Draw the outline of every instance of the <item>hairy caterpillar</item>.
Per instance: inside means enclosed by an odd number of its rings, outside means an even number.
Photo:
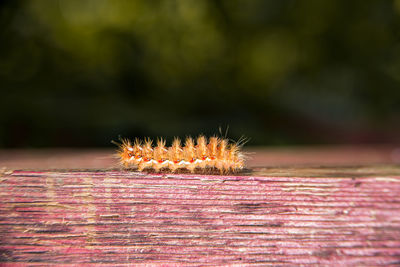
[[[184,146],[181,146],[181,139],[175,138],[171,146],[167,147],[164,139],[158,139],[156,147],[152,147],[152,140],[146,139],[142,143],[138,138],[132,143],[127,139],[121,139],[122,143],[119,146],[118,156],[122,165],[126,168],[136,168],[140,171],[147,169],[152,169],[156,171],[165,170],[173,172],[180,170],[187,170],[192,173],[197,172],[204,172],[210,170],[218,170],[222,173],[232,172],[236,172],[244,168],[244,157],[240,149],[243,144],[239,142],[235,143],[231,143],[226,139],[215,137],[210,137],[208,141],[205,136],[199,136],[195,142],[191,137],[186,138]]]

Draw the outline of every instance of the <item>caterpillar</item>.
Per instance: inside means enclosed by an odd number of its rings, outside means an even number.
[[[165,140],[161,138],[157,140],[157,144],[154,148],[151,139],[147,138],[143,141],[136,139],[133,143],[127,139],[121,139],[122,144],[119,144],[118,156],[121,164],[124,168],[129,169],[133,168],[142,171],[146,169],[151,169],[157,172],[164,171],[176,172],[180,170],[190,171],[191,173],[218,170],[222,173],[238,172],[244,168],[244,156],[240,149],[243,144],[239,141],[236,143],[231,143],[226,139],[215,137],[211,137],[207,140],[206,136],[200,135],[195,142],[193,138],[187,137],[182,147],[180,138],[174,138],[171,146],[167,148]]]

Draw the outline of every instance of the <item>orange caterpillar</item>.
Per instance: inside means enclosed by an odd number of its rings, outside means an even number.
[[[165,140],[161,139],[157,140],[157,146],[153,147],[151,139],[146,139],[143,143],[137,139],[133,144],[128,139],[123,139],[118,154],[122,165],[126,168],[136,168],[140,171],[147,169],[153,169],[157,172],[161,170],[167,170],[175,172],[181,169],[187,170],[193,173],[197,171],[203,172],[206,170],[218,169],[221,173],[230,172],[236,172],[244,168],[244,157],[240,150],[241,145],[238,143],[229,143],[227,139],[212,137],[207,141],[207,138],[203,136],[198,136],[196,144],[191,137],[187,138],[182,148],[180,139],[175,138],[170,148],[165,146]]]

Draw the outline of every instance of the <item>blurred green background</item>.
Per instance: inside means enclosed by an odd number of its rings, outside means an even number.
[[[400,143],[400,1],[376,0],[162,0],[59,0],[19,1],[0,1],[0,147],[69,147],[112,146],[110,140],[123,137],[162,136],[167,137],[217,133],[219,127],[230,126],[229,136],[236,139],[243,135],[251,137],[250,145]]]

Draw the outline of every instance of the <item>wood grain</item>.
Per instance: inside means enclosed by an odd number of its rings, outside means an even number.
[[[99,264],[113,266],[132,264],[153,265],[217,266],[234,264],[247,266],[339,265],[349,266],[360,265],[400,265],[400,176],[399,165],[389,162],[344,167],[334,166],[309,166],[285,167],[269,166],[249,168],[246,172],[235,176],[142,173],[116,170],[97,170],[88,168],[84,170],[57,169],[35,170],[4,168],[0,173],[0,265],[20,264],[24,265],[69,264]]]

